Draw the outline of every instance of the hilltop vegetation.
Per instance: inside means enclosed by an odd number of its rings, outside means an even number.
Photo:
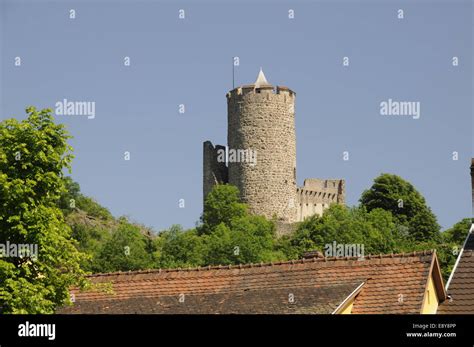
[[[183,230],[178,224],[157,234],[148,228],[132,223],[124,217],[114,218],[109,211],[93,200],[82,195],[77,184],[66,178],[66,186],[73,188],[61,197],[60,206],[72,231],[72,237],[77,240],[77,247],[79,251],[87,254],[87,258],[81,263],[82,269],[92,272],[124,271],[151,268],[202,266],[212,264],[232,264],[278,260],[285,259],[285,254],[274,247],[277,243],[274,223],[262,217],[250,215],[246,206],[238,201],[238,190],[231,186],[221,186],[214,190],[206,202],[206,212],[203,216],[201,225],[195,229]]]
[[[442,234],[434,216],[426,205],[422,196],[407,182],[397,176],[384,174],[377,178],[370,192],[377,195],[378,205],[369,199],[365,191],[360,206],[348,207],[334,204],[321,216],[312,216],[299,224],[294,234],[278,238],[275,232],[275,223],[262,217],[249,214],[247,206],[239,201],[237,188],[229,185],[216,186],[205,201],[205,211],[201,218],[201,223],[195,228],[185,230],[178,224],[157,234],[145,227],[131,223],[125,218],[114,219],[108,211],[89,198],[78,196],[79,201],[86,198],[87,204],[79,203],[82,209],[76,208],[74,212],[65,212],[74,237],[79,243],[79,250],[89,255],[88,261],[82,264],[85,270],[95,272],[122,271],[150,268],[169,268],[265,262],[301,258],[305,252],[318,250],[324,253],[326,245],[334,243],[363,245],[365,254],[378,254],[397,253],[431,249],[437,249],[443,272],[447,278],[470,225],[470,219],[464,219]],[[421,205],[415,214],[409,215],[410,202],[397,209],[385,209],[378,206],[399,206],[399,196],[404,196],[407,201],[415,201]],[[384,196],[378,193],[379,182],[388,180],[393,182],[382,190],[389,193]],[[401,188],[408,187],[408,195],[392,195],[391,191]]]

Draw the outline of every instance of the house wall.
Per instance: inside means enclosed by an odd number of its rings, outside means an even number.
[[[433,278],[431,276],[424,296],[424,301],[422,307],[421,314],[435,314],[437,311],[438,306],[439,302],[438,303],[438,298],[434,284]]]
[[[345,308],[344,306],[344,309],[338,314],[350,314],[352,313],[353,303],[354,305],[354,301],[353,299],[350,303],[349,302]]]

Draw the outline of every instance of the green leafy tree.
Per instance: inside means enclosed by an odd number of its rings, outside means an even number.
[[[104,243],[99,251],[94,263],[94,272],[124,271],[145,269],[152,268],[154,265],[152,240],[147,236],[143,234],[139,226],[129,223],[125,217],[120,218],[118,227],[112,231],[111,237]]]
[[[64,177],[65,191],[61,194],[58,205],[66,216],[76,211],[84,211],[90,217],[111,221],[113,217],[109,210],[102,206],[90,197],[84,196],[81,192],[79,184],[77,182],[73,181],[71,177]]]
[[[228,265],[234,263],[233,259],[233,237],[232,232],[229,227],[222,223],[214,228],[212,232],[204,237],[205,241],[205,248],[204,265]]]
[[[391,212],[398,224],[408,227],[408,234],[415,240],[421,241],[440,238],[440,228],[435,216],[427,205],[423,196],[416,190],[412,184],[395,175],[389,174],[383,174],[375,179],[371,188],[363,192],[360,201],[362,206],[366,208],[369,212],[378,208]]]
[[[471,227],[472,222],[471,218],[465,218],[448,229],[443,232],[443,240],[446,242],[450,242],[456,244],[454,245],[462,246],[466,238]]]
[[[80,194],[80,187],[78,183],[72,180],[72,178],[68,176],[64,177],[63,176],[64,190],[60,196],[58,203],[58,207],[62,210],[64,215],[71,213],[74,209],[77,199]]]
[[[69,301],[68,288],[72,285],[84,285],[83,272],[79,266],[84,256],[76,249],[74,241],[71,237],[71,230],[65,222],[61,211],[57,206],[57,201],[64,191],[63,170],[69,169],[72,158],[71,148],[67,143],[69,136],[63,125],[55,124],[50,109],[39,111],[30,106],[26,111],[29,116],[24,120],[8,119],[0,122],[0,243],[37,245],[38,253],[36,257],[32,253],[19,257],[6,256],[0,258],[0,313],[53,313],[56,307],[64,304]]]
[[[71,222],[75,216],[69,216],[68,221],[72,230],[72,236],[77,242],[77,249],[81,252],[88,255],[81,263],[81,268],[88,272],[96,272],[94,271],[102,272],[102,269],[98,259],[101,250],[104,244],[110,240],[111,236],[111,231],[100,225],[89,225],[81,223]],[[115,269],[112,271],[117,271],[120,269]]]
[[[390,212],[379,209],[375,209],[369,212],[363,207],[354,207],[350,208],[343,206],[334,204],[329,207],[322,216],[315,215],[302,222],[291,239],[291,245],[296,248],[300,257],[305,251],[319,250],[324,252],[326,245],[335,243],[340,244],[359,244],[364,245],[364,254],[375,254],[392,252],[396,247],[398,236],[396,225]]]
[[[91,198],[83,195],[81,192],[80,185],[68,176],[63,178],[65,190],[61,195],[58,204],[66,217],[66,221],[72,230],[72,236],[77,242],[77,246],[78,250],[88,255],[81,263],[81,267],[86,271],[100,271],[102,268],[98,261],[99,253],[105,243],[110,240],[113,230],[115,230],[119,224],[109,211]],[[120,269],[114,269],[115,272]]]
[[[245,215],[230,219],[230,227],[221,222],[205,239],[206,251],[205,264],[223,265],[249,263],[264,262],[283,258],[283,254],[275,251],[275,227],[273,223],[260,216]]]
[[[205,255],[204,260],[205,264],[234,264],[267,261],[282,257],[282,253],[275,252],[274,248],[276,239],[274,223],[261,216],[250,215],[246,204],[241,203],[239,199],[239,192],[236,186],[229,185],[216,185],[206,198],[202,219],[203,225],[197,228],[204,237]]]
[[[195,229],[183,230],[181,226],[175,225],[168,230],[161,232],[154,242],[156,250],[156,257],[158,260],[158,267],[165,268],[191,267],[203,265],[204,261],[203,259],[205,252],[203,242],[203,238],[199,235]]]
[[[301,251],[296,247],[292,244],[294,234],[290,234],[286,235],[282,235],[278,237],[274,242],[274,254],[276,258],[275,260],[279,260],[298,259],[301,255]]]
[[[207,196],[204,203],[204,211],[201,219],[202,224],[198,229],[199,234],[208,234],[217,226],[222,223],[229,228],[232,220],[232,219],[248,215],[247,206],[240,202],[238,188],[234,186],[225,184],[227,185],[217,185]]]

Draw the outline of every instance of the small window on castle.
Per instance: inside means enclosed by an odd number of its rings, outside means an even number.
[[[294,175],[294,179],[296,180],[296,169],[295,167],[293,171]]]

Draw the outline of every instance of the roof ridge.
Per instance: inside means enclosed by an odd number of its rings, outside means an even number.
[[[356,260],[360,260],[362,257],[344,257],[327,257],[311,258],[283,261],[272,262],[262,263],[264,262],[232,265],[213,265],[182,268],[154,269],[122,271],[106,273],[97,273],[88,275],[85,277],[101,277],[121,275],[132,275],[169,272],[167,273],[176,272],[208,271],[215,270],[225,270],[240,269],[258,267],[270,267],[282,265],[286,265],[301,264],[313,262],[343,261]],[[369,255],[363,257],[364,260],[390,258],[398,258],[424,256],[434,254],[434,250],[424,250],[422,251],[416,251],[404,253]]]

